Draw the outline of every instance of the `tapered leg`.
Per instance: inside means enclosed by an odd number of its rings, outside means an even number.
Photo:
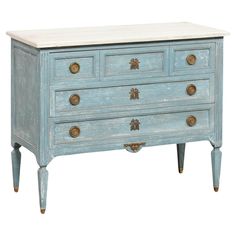
[[[12,166],[13,179],[13,183],[14,191],[17,192],[18,192],[19,188],[20,172],[21,156],[21,154],[19,150],[20,146],[21,145],[15,144],[14,147],[13,151],[11,152]]]
[[[212,150],[211,154],[212,164],[212,169],[213,183],[214,191],[217,192],[218,192],[219,188],[220,173],[221,167],[221,158],[222,154],[220,150],[220,148],[216,147]]]
[[[180,143],[182,144],[177,144],[177,151],[178,163],[178,167],[179,173],[182,173],[183,172],[184,164],[185,148],[185,143]]]
[[[38,180],[39,192],[40,208],[41,213],[44,214],[46,209],[47,192],[48,178],[48,170],[47,172],[46,167],[40,167],[38,171]]]

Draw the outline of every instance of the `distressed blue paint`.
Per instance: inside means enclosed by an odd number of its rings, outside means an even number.
[[[185,143],[203,140],[209,140],[215,149],[212,153],[212,164],[214,187],[219,187],[220,148],[222,144],[222,88],[223,54],[223,38],[210,39],[187,40],[146,43],[108,45],[61,48],[36,49],[16,41],[12,39],[12,145],[15,149],[21,145],[27,148],[34,153],[40,168],[38,172],[40,204],[42,210],[46,209],[46,198],[48,174],[46,167],[53,158],[60,155],[118,149],[124,149],[124,144],[139,142],[149,146],[177,143],[179,171],[183,168]],[[14,149],[12,153],[14,187],[19,187],[20,159],[19,150]],[[73,126],[78,126],[82,132],[78,138],[70,138],[69,129]],[[130,70],[129,61],[133,58],[138,58],[140,62],[140,70]],[[78,106],[72,106],[69,102],[69,97],[73,94],[79,94],[81,100]],[[189,53],[197,55],[197,64],[189,66],[186,62],[186,57]],[[72,62],[80,63],[80,72],[76,74],[70,74],[69,67]],[[197,117],[197,124],[192,127],[187,126],[186,119],[190,114]],[[132,119],[140,120],[140,130],[130,131],[130,123]],[[186,88],[190,84],[195,84],[197,88],[196,94],[192,96],[187,95]],[[137,88],[139,92],[139,99],[131,100],[129,92],[133,88]]]
[[[186,43],[185,45],[178,45],[172,46],[170,47],[171,55],[172,55],[170,60],[171,72],[172,75],[176,75],[187,74],[196,72],[197,73],[209,73],[214,72],[215,68],[215,43],[206,43],[198,44],[194,45]],[[197,57],[196,63],[193,65],[189,65],[186,60],[186,56],[193,54]]]
[[[198,111],[164,114],[159,114],[143,116],[133,116],[122,118],[97,120],[85,121],[69,123],[63,123],[55,124],[54,133],[51,141],[54,145],[67,144],[76,144],[80,146],[87,145],[95,141],[99,142],[101,140],[109,142],[119,142],[124,138],[132,138],[136,136],[142,137],[143,136],[150,136],[158,134],[167,135],[173,132],[185,132],[186,136],[191,136],[204,130],[211,131],[209,125],[212,121],[213,117],[210,118],[209,110],[204,110],[202,111]],[[72,126],[78,126],[80,129],[80,136],[77,138],[70,138],[69,131]],[[197,117],[197,122],[195,126],[189,127],[186,122],[187,117],[191,115]],[[138,119],[140,123],[140,127],[139,130],[130,130],[130,123],[132,119]]]
[[[37,155],[39,146],[39,126],[40,118],[39,116],[40,110],[39,93],[40,95],[39,62],[39,51],[25,45],[18,43],[12,43],[12,94],[12,100],[11,98],[12,106],[12,146],[14,147],[16,142],[26,147]]]
[[[221,160],[222,154],[219,148],[214,148],[211,153],[212,167],[213,184],[213,186],[216,192],[217,190],[218,192],[219,184],[220,175],[221,165]]]
[[[38,181],[39,193],[40,207],[41,213],[44,213],[46,209],[47,190],[48,180],[48,170],[47,172],[46,167],[40,167],[38,170]]]
[[[61,81],[69,82],[73,80],[75,80],[79,82],[82,80],[88,81],[87,80],[91,81],[95,80],[95,81],[99,79],[99,51],[87,51],[83,52],[79,52],[59,53],[53,53],[50,57],[50,58],[52,65],[52,79],[54,79],[50,82],[53,84],[56,82]],[[73,74],[70,72],[69,67],[72,63],[77,63],[80,65],[80,69],[79,73]]]
[[[210,90],[210,84],[213,78],[209,78],[209,79],[192,81],[167,83],[157,84],[159,83],[144,85],[121,86],[92,89],[70,90],[61,90],[54,91],[53,97],[54,101],[52,102],[50,107],[51,117],[56,116],[66,116],[86,114],[90,114],[94,113],[94,117],[101,110],[105,109],[106,111],[117,112],[126,110],[130,112],[130,111],[142,108],[145,106],[146,108],[170,106],[175,106],[183,104],[188,105],[209,103],[214,100],[214,95],[212,90]],[[197,91],[195,95],[189,96],[186,91],[187,86],[194,83],[197,87]],[[69,99],[72,94],[76,94],[80,96],[80,103],[75,106],[70,104]],[[139,99],[130,99],[130,92],[133,87],[139,90]]]
[[[168,47],[163,46],[161,47],[142,47],[129,49],[109,50],[101,50],[100,54],[101,62],[101,67],[100,76],[101,80],[110,80],[118,78],[125,80],[133,77],[138,78],[142,77],[143,78],[147,77],[160,76],[167,75],[168,71],[168,55],[169,51]],[[137,58],[140,62],[138,70],[130,70],[130,62],[132,58]]]
[[[211,141],[213,146],[215,147],[219,147],[219,149],[222,145],[222,124],[223,106],[223,39],[221,39],[215,42],[217,47],[216,50],[216,66],[215,81],[214,88],[216,96],[215,97],[215,115],[214,113],[215,121],[215,133],[214,137]]]

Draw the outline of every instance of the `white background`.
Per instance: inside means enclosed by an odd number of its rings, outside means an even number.
[[[1,108],[0,119],[0,235],[40,235],[125,236],[179,235],[183,236],[215,235],[236,235],[236,155],[234,146],[236,142],[235,136],[236,130],[236,96],[235,89],[236,83],[235,68],[235,12],[234,1],[180,0],[176,1],[166,0],[145,0],[141,1],[133,0],[101,0],[97,1],[85,0],[50,1],[46,0],[35,1],[31,0],[2,0],[0,4],[0,105]],[[210,154],[212,147],[208,142],[188,143],[186,151],[185,171],[182,175],[178,174],[177,168],[176,147],[173,145],[145,148],[137,154],[130,154],[124,150],[58,157],[48,165],[49,175],[48,204],[45,216],[40,214],[38,205],[37,166],[34,155],[22,147],[22,162],[20,190],[17,194],[13,192],[12,183],[10,154],[11,150],[10,141],[10,38],[4,34],[8,30],[86,26],[164,22],[174,22],[176,21],[188,21],[211,26],[229,31],[232,35],[225,38],[224,83],[224,138],[222,168],[220,191],[215,194],[212,185]]]

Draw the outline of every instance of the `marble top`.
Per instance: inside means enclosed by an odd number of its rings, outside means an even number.
[[[130,25],[115,26],[93,27],[70,28],[64,29],[29,30],[25,31],[10,31],[6,33],[14,39],[37,48],[66,47],[73,46],[94,45],[109,44],[142,42],[159,41],[202,38],[221,37],[228,34],[227,32],[222,30],[186,22],[181,22],[177,23],[166,23],[152,24]]]

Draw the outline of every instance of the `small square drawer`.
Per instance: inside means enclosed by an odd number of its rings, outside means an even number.
[[[54,124],[52,145],[64,145],[66,144],[87,145],[91,142],[98,141],[106,141],[119,140],[121,141],[127,138],[142,137],[147,137],[161,135],[163,139],[166,136],[174,136],[178,133],[184,133],[185,136],[198,134],[202,132],[210,131],[212,128],[210,125],[210,120],[212,119],[210,110],[199,110],[199,111],[171,113],[167,114],[160,114],[144,115],[111,119],[81,121],[77,122],[59,123]]]
[[[171,46],[170,49],[170,59],[171,75],[175,75],[199,73],[207,73],[214,72],[215,66],[215,43],[208,43],[204,44],[200,43],[199,44],[187,45],[181,45]]]
[[[88,80],[90,81],[99,79],[99,51],[84,51],[78,52],[74,51],[76,52],[56,52],[52,53],[50,57],[52,66],[52,74],[51,76],[53,81],[63,81],[61,82],[71,81],[69,82],[75,81]]]
[[[140,78],[162,76],[168,75],[168,47],[161,46],[159,47],[148,47],[123,49],[109,50],[101,50],[101,80],[112,79],[123,80],[129,78],[133,79]]]
[[[207,79],[189,81],[166,83],[161,83],[141,85],[109,87],[107,88],[82,89],[76,90],[58,90],[56,91],[52,90],[53,103],[51,103],[51,116],[68,116],[88,114],[98,114],[108,112],[129,112],[133,110],[154,107],[172,107],[178,105],[192,105],[197,104],[210,103],[214,101],[213,93],[214,93],[212,84],[214,80],[212,76]]]

